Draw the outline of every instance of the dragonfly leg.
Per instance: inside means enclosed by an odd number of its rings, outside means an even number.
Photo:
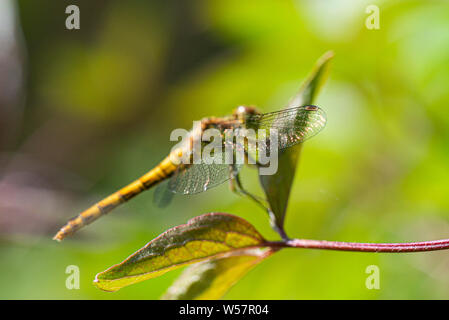
[[[257,166],[258,164],[256,160],[245,150],[244,152],[245,160],[245,164],[247,164],[249,166],[253,166],[253,165]]]
[[[270,165],[268,164],[262,164],[251,156],[247,151],[244,151],[245,161],[246,164],[251,166],[260,167],[267,167]]]
[[[265,211],[270,212],[270,210],[266,205],[264,202],[265,200],[247,191],[243,186],[241,182],[240,175],[241,174],[236,174],[231,181],[231,190],[239,194],[247,197],[255,202],[265,210]]]
[[[241,182],[239,173],[233,175],[232,179],[230,181],[230,187],[232,191],[240,195],[246,196],[255,202],[265,210],[268,214],[270,219],[270,223],[273,229],[280,235],[283,240],[289,240],[289,238],[282,227],[279,227],[276,223],[276,218],[274,214],[270,208],[263,201],[267,201],[247,191],[244,188]]]
[[[229,180],[230,183],[229,187],[230,185],[230,190],[235,193],[240,195],[238,188],[237,190],[237,185],[234,177]]]

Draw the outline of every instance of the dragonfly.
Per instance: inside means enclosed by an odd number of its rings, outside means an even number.
[[[190,131],[184,144],[172,149],[168,156],[152,169],[142,176],[124,187],[88,208],[67,222],[57,233],[53,239],[59,241],[73,234],[78,230],[110,212],[112,210],[146,190],[150,189],[164,181],[168,181],[167,185],[170,193],[175,194],[193,194],[205,191],[230,180],[232,190],[257,200],[255,196],[245,190],[240,182],[239,171],[243,164],[231,163],[207,163],[203,161],[199,163],[184,163],[173,159],[179,159],[183,156],[191,159],[193,146],[196,142],[201,141],[202,134],[208,129],[214,129],[223,134],[231,130],[265,130],[271,133],[266,136],[267,141],[273,131],[277,133],[277,150],[283,150],[294,145],[301,143],[319,133],[326,126],[326,113],[316,105],[303,105],[267,113],[261,113],[255,107],[247,106],[238,106],[231,115],[223,117],[211,117],[203,118],[197,128]],[[250,156],[248,150],[250,143],[240,143],[232,141],[230,146],[236,153],[238,149],[245,154],[247,161]],[[222,143],[227,143],[229,148],[229,139]]]

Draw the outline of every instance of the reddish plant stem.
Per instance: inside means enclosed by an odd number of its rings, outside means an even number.
[[[367,243],[345,242],[318,240],[300,239],[293,239],[285,241],[280,241],[266,242],[265,245],[274,248],[305,248],[331,250],[347,251],[362,252],[387,252],[391,253],[400,252],[415,252],[432,251],[449,249],[449,239],[429,241],[405,243]]]

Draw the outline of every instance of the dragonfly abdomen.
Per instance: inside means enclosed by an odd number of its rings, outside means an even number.
[[[107,197],[87,209],[74,218],[68,221],[58,232],[53,239],[60,241],[66,237],[74,233],[81,228],[89,224],[112,210],[121,204],[129,200],[144,191],[154,186],[160,182],[168,178],[175,172],[177,165],[173,164],[168,156],[157,166],[141,177],[133,182]]]

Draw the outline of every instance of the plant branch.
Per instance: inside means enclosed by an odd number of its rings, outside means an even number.
[[[361,252],[386,252],[390,253],[409,252],[415,252],[432,251],[449,249],[449,239],[429,241],[404,243],[368,243],[346,242],[318,240],[302,239],[292,239],[285,241],[274,241],[272,242],[268,241],[264,243],[265,246],[278,249],[283,248],[305,248],[316,249]]]

